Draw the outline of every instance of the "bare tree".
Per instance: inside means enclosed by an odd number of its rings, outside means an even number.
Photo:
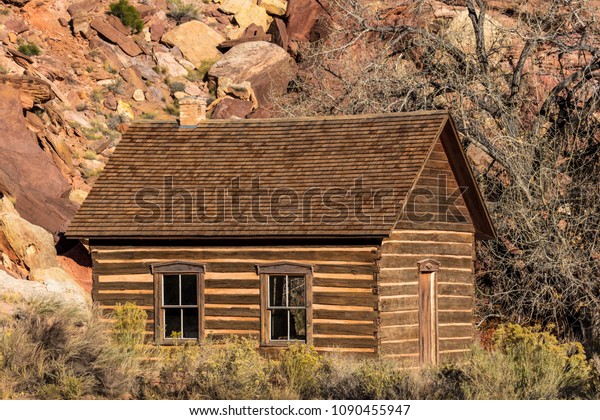
[[[599,161],[600,133],[600,25],[596,12],[588,0],[532,0],[493,10],[485,0],[466,0],[450,20],[436,19],[429,1],[404,1],[387,10],[375,9],[358,0],[333,0],[328,4],[332,31],[327,39],[303,47],[298,55],[302,70],[292,92],[274,102],[282,115],[351,114],[449,108],[457,122],[464,146],[471,152],[482,150],[487,157],[476,162],[477,174],[499,233],[499,239],[479,246],[478,283],[480,317],[483,323],[494,319],[553,324],[561,335],[597,342],[600,332],[600,178]],[[461,2],[445,1],[449,6]]]

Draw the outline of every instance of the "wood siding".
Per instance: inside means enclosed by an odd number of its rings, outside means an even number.
[[[410,365],[419,364],[419,262],[429,258],[440,263],[437,275],[437,296],[438,340],[437,347],[441,361],[466,351],[474,341],[473,313],[474,279],[473,275],[474,229],[466,205],[461,197],[456,200],[454,209],[450,206],[447,212],[444,203],[444,194],[449,195],[457,190],[458,186],[447,160],[442,144],[438,141],[433,150],[408,198],[408,203],[414,203],[413,207],[404,212],[391,236],[382,243],[378,279],[380,328],[378,336],[381,353],[387,357],[398,359]]]
[[[377,247],[369,245],[359,246],[288,246],[196,247],[186,246],[156,247],[92,245],[93,267],[93,298],[102,308],[110,310],[118,303],[134,302],[147,311],[149,319],[147,329],[149,338],[153,336],[154,314],[153,276],[150,272],[150,264],[162,262],[185,261],[205,264],[204,284],[205,304],[204,330],[207,337],[218,338],[231,334],[260,338],[260,299],[259,276],[254,269],[256,265],[281,262],[285,261],[312,265],[313,299],[313,345],[320,351],[336,350],[367,355],[376,353],[376,314],[377,298],[374,294]]]

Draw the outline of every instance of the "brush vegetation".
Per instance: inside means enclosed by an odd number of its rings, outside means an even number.
[[[462,359],[442,366],[409,370],[392,360],[352,358],[341,353],[319,354],[311,347],[301,344],[290,345],[277,357],[266,357],[257,351],[258,343],[252,339],[232,337],[220,340],[158,348],[144,344],[146,312],[132,304],[118,306],[108,319],[103,319],[98,312],[67,306],[57,301],[43,300],[15,303],[16,311],[0,318],[0,396],[4,399],[80,399],[84,398],[139,399],[534,399],[599,398],[599,360],[597,355],[588,360],[580,343],[561,343],[551,334],[536,327],[529,328],[511,324],[500,326],[493,335],[489,349],[475,348]]]

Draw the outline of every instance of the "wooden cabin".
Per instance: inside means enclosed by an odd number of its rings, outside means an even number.
[[[265,351],[299,341],[312,345],[319,351],[337,351],[366,356],[384,356],[412,364],[434,363],[467,350],[474,340],[473,312],[475,240],[493,238],[496,234],[466,158],[452,119],[445,110],[378,115],[242,120],[195,120],[193,125],[154,121],[133,122],[66,233],[68,237],[88,240],[93,260],[93,300],[105,309],[132,301],[148,312],[148,337],[160,343],[230,335],[253,336]]]

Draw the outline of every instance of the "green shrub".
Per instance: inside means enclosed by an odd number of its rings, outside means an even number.
[[[119,345],[130,351],[134,351],[144,344],[144,340],[147,316],[146,312],[133,303],[129,302],[123,305],[119,304],[115,307],[112,316],[114,320],[113,329],[113,337],[115,342]]]
[[[124,25],[130,27],[134,33],[140,32],[143,28],[143,22],[141,18],[139,13],[135,7],[129,4],[128,0],[120,0],[117,2],[110,4],[110,13],[115,16],[119,18]]]
[[[175,82],[171,82],[169,85],[169,88],[172,94],[178,92],[182,92],[184,91],[186,86],[185,83],[176,81]]]
[[[21,44],[18,49],[19,52],[25,55],[30,56],[37,56],[41,54],[42,53],[40,48],[35,44]]]
[[[187,3],[182,0],[169,0],[169,6],[170,4],[168,16],[175,19],[177,23],[181,23],[184,20],[191,20],[196,19],[198,13],[198,9],[191,3]]]
[[[475,399],[548,399],[584,397],[588,395],[592,369],[586,359],[582,344],[574,342],[561,344],[551,333],[541,331],[539,327],[524,327],[512,324],[500,326],[494,336],[494,347],[492,352],[475,349],[465,365],[465,373],[468,379],[463,386],[466,398]]]

